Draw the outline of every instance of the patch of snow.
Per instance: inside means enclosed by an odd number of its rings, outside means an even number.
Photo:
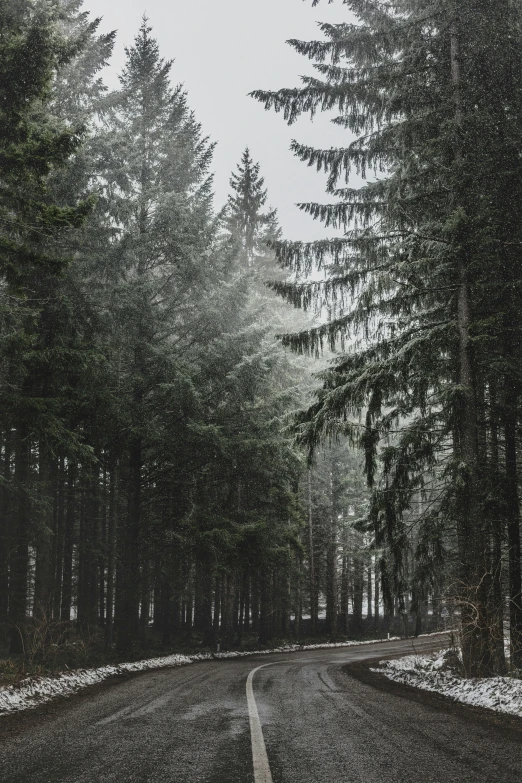
[[[4,688],[0,688],[0,716],[15,711],[33,708],[56,697],[71,695],[88,686],[97,684],[111,677],[128,673],[184,665],[211,658],[211,655],[196,655],[192,656],[176,655],[171,655],[165,657],[101,667],[94,669],[83,669],[60,673],[54,676],[46,677],[34,677],[23,680],[17,685]]]
[[[357,646],[367,644],[374,644],[384,641],[396,641],[401,637],[392,637],[388,640],[352,641],[347,642],[301,645],[297,644],[287,645],[271,649],[251,651],[239,651],[199,654],[188,656],[177,654],[134,662],[110,665],[94,669],[83,669],[64,672],[48,677],[34,677],[23,680],[16,685],[0,689],[0,716],[17,711],[34,708],[57,697],[71,695],[88,686],[100,683],[109,678],[131,672],[137,672],[185,665],[208,660],[223,660],[235,658],[301,651],[306,651]],[[436,633],[424,635],[429,636],[439,635]]]
[[[447,651],[424,656],[411,655],[395,660],[381,660],[378,668],[371,670],[385,675],[388,679],[424,690],[441,694],[461,703],[490,709],[503,713],[522,717],[522,680],[506,677],[496,677],[480,679],[465,678],[445,668],[446,660],[444,656]]]

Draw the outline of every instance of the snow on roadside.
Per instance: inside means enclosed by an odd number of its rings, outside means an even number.
[[[237,658],[241,657],[314,650],[349,647],[365,644],[375,644],[384,640],[377,640],[303,645],[294,644],[266,650],[212,653],[187,656],[183,655],[172,655],[129,663],[110,665],[94,669],[84,669],[64,672],[48,677],[34,677],[23,680],[16,685],[0,689],[0,717],[13,712],[33,708],[60,696],[71,695],[88,686],[100,683],[109,678],[131,672],[145,671],[190,664],[205,660]],[[401,637],[392,637],[389,641],[397,641]],[[429,636],[439,634],[425,634]]]
[[[522,717],[522,680],[506,677],[495,677],[484,679],[471,679],[462,677],[447,669],[445,654],[449,651],[445,651],[424,656],[411,655],[395,660],[384,660],[379,662],[379,667],[371,670],[385,675],[390,680],[443,695],[465,704],[491,709],[503,713]]]
[[[211,658],[211,655],[196,655],[192,656],[176,655],[171,655],[165,657],[115,665],[110,665],[94,669],[84,669],[62,672],[54,676],[46,677],[33,677],[23,680],[19,684],[5,688],[0,688],[0,716],[13,712],[32,708],[49,701],[56,697],[72,695],[81,689],[91,685],[97,684],[111,677],[128,673],[184,665]]]
[[[227,659],[240,657],[264,655],[278,653],[284,653],[348,647],[369,644],[379,643],[383,641],[395,641],[400,639],[400,637],[392,637],[388,640],[353,641],[336,643],[329,643],[302,645],[296,644],[283,646],[275,648],[255,651],[235,651],[219,653],[215,653],[212,657],[218,659]]]

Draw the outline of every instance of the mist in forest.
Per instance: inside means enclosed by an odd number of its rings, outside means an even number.
[[[214,159],[214,184],[217,205],[224,204],[228,195],[228,179],[242,149],[248,145],[255,159],[260,161],[269,191],[270,204],[278,209],[281,224],[287,238],[312,240],[329,233],[318,223],[314,223],[296,208],[298,202],[318,199],[324,191],[324,178],[303,166],[289,154],[290,141],[295,137],[314,146],[341,146],[346,134],[333,126],[328,118],[318,116],[312,125],[306,118],[289,128],[276,117],[263,111],[247,95],[259,87],[276,89],[291,83],[297,73],[313,73],[313,67],[296,54],[285,43],[288,38],[310,39],[316,37],[318,21],[338,21],[338,10],[325,3],[315,8],[301,0],[269,0],[260,4],[249,0],[229,0],[219,3],[208,0],[187,3],[152,0],[145,5],[137,0],[115,0],[109,4],[100,0],[86,0],[83,8],[102,19],[101,30],[118,30],[113,57],[104,77],[111,86],[116,84],[118,70],[124,62],[124,48],[132,39],[145,11],[149,18],[165,58],[174,60],[172,77],[175,82],[182,82],[189,93],[191,106],[211,139],[217,143]]]

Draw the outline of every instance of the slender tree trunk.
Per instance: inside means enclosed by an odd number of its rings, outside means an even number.
[[[378,560],[379,559],[375,558],[374,569],[374,573],[375,577],[374,582],[374,624],[376,629],[378,629],[380,624],[380,576],[378,568]]]
[[[53,591],[53,618],[58,619],[61,615],[61,603],[64,557],[65,526],[66,508],[66,484],[65,461],[61,456],[57,468],[57,473],[55,479],[56,503],[56,531],[54,539],[53,554],[53,576],[54,580]]]
[[[98,468],[88,468],[84,472],[82,479],[82,499],[80,521],[78,604],[78,624],[83,631],[98,624],[98,558],[99,536],[100,500],[99,493],[100,489]]]
[[[286,574],[279,577],[280,601],[280,634],[283,638],[287,638],[289,633],[291,598],[291,586],[289,577]]]
[[[367,570],[367,620],[370,621],[372,620],[372,609],[373,611],[372,602],[373,595],[372,586],[372,569],[370,565]]]
[[[351,627],[351,632],[357,635],[361,633],[363,626],[362,622],[363,614],[364,584],[364,565],[362,561],[359,557],[355,557],[353,561],[353,611]]]
[[[342,564],[341,581],[340,614],[341,612],[343,626],[342,627],[343,633],[347,634],[349,629],[348,625],[349,621],[349,558],[347,554],[347,548],[345,545],[345,550],[343,554]]]
[[[5,431],[3,444],[4,448],[3,475],[4,483],[0,490],[1,505],[0,512],[0,646],[7,642],[8,634],[9,604],[9,556],[11,548],[11,537],[10,533],[11,523],[11,429],[8,424]]]
[[[262,646],[268,644],[272,637],[272,628],[273,622],[270,590],[271,574],[265,570],[261,572],[260,583],[260,604],[259,627],[259,642]]]
[[[211,645],[214,641],[214,636],[212,618],[212,592],[213,580],[212,569],[209,557],[205,554],[200,556],[197,560],[195,575],[195,592],[196,600],[195,605],[194,626],[194,630],[203,634],[203,641],[205,645]]]
[[[115,459],[111,466],[109,474],[109,491],[107,521],[107,577],[106,600],[105,627],[105,648],[109,650],[113,642],[114,608],[114,597],[116,549],[117,513],[118,471],[118,464]]]
[[[39,505],[38,514],[39,518],[36,548],[35,581],[33,613],[37,619],[50,619],[51,599],[51,587],[52,519],[53,515],[52,474],[51,453],[46,439],[41,439],[39,447]]]
[[[76,487],[77,465],[73,463],[69,463],[67,471],[67,489],[65,523],[63,561],[63,575],[62,584],[61,607],[60,615],[62,620],[70,621],[71,617],[71,612],[73,597],[73,555],[75,535],[76,501]]]
[[[334,636],[337,634],[338,617],[337,610],[337,545],[336,526],[332,519],[331,524],[330,539],[327,554],[327,574],[326,603],[326,630],[329,635]]]
[[[193,630],[193,620],[194,598],[194,593],[190,586],[188,592],[186,599],[185,605],[185,609],[184,628],[187,639],[191,639]]]
[[[129,469],[127,493],[127,524],[125,532],[125,554],[123,562],[122,586],[123,590],[121,609],[122,613],[118,623],[118,635],[117,644],[119,653],[128,653],[132,648],[133,640],[138,636],[139,616],[139,601],[141,582],[139,549],[141,516],[142,472],[142,440],[141,436],[135,436],[132,441],[129,452]]]
[[[106,620],[106,577],[108,545],[108,496],[109,495],[107,453],[103,453],[103,462],[102,485],[100,517],[100,543],[99,547],[97,568],[98,576],[98,620],[101,627],[105,628]]]
[[[250,629],[251,601],[251,582],[250,569],[245,569],[243,578],[244,602],[243,630],[245,633],[249,633]]]
[[[251,628],[254,633],[259,633],[260,602],[260,579],[259,572],[255,571],[252,576],[251,585]]]
[[[312,475],[311,470],[308,470],[308,511],[309,555],[310,587],[310,632],[313,637],[317,634],[318,602],[318,594],[315,567],[314,534],[312,496]]]
[[[232,646],[234,639],[233,614],[234,612],[235,593],[234,576],[232,573],[228,573],[223,576],[222,584],[221,623],[221,637],[224,648],[228,649]]]
[[[222,585],[222,580],[220,577],[216,576],[214,580],[214,602],[213,625],[213,629],[214,639],[220,639],[221,635],[220,631],[221,627],[221,607]]]
[[[142,644],[146,646],[147,635],[150,619],[151,593],[151,586],[150,565],[147,553],[142,552],[141,559],[141,585],[140,608],[140,617],[139,621],[140,627],[140,636]],[[144,538],[146,535],[146,531],[144,531]]]
[[[505,432],[507,530],[509,561],[509,605],[511,648],[511,663],[514,668],[522,668],[522,588],[521,563],[520,510],[518,488],[518,477],[516,433],[517,420],[516,403],[516,397],[506,394],[504,434]]]
[[[295,583],[295,593],[294,608],[295,606],[294,635],[297,640],[301,634],[302,610],[302,582],[303,566],[302,557],[299,557],[297,564],[297,571]]]
[[[331,636],[335,636],[337,632],[337,537],[334,531],[334,526],[332,521],[332,530],[330,534],[331,537],[328,548],[326,564],[326,632]]]
[[[472,359],[470,334],[471,316],[467,258],[464,250],[459,250],[457,313],[459,347],[458,352],[458,380],[462,389],[460,406],[456,416],[456,458],[459,464],[457,482],[458,489],[457,512],[460,570],[460,589],[461,627],[463,662],[466,673],[470,676],[480,677],[492,674],[492,657],[490,648],[488,598],[489,591],[483,513],[480,500],[476,403],[476,390]],[[462,148],[460,138],[462,123],[460,47],[460,32],[457,11],[450,30],[451,46],[451,79],[455,97],[455,120],[457,137],[455,158],[457,165],[462,159]],[[460,197],[457,193],[457,205],[461,208]],[[459,244],[464,244],[464,237],[460,236]]]
[[[241,594],[241,581],[239,577],[239,573],[235,572],[233,581],[234,589],[234,593],[232,613],[232,625],[234,633],[234,642],[240,634],[240,616]]]
[[[10,608],[11,641],[10,648],[12,654],[20,654],[24,652],[24,628],[27,610],[29,567],[29,533],[31,506],[30,501],[30,448],[28,428],[21,422],[17,428],[15,439],[15,471],[14,478],[17,494],[15,526],[11,563],[10,594],[9,604]]]
[[[490,507],[491,557],[492,587],[492,598],[494,613],[492,627],[492,641],[494,660],[494,671],[503,675],[507,669],[504,645],[504,615],[502,542],[505,530],[503,510],[500,503],[495,501]],[[499,431],[497,389],[494,380],[490,384],[490,452],[488,461],[490,478],[496,486],[500,486],[501,481],[498,436]]]
[[[239,593],[238,618],[237,631],[238,629],[238,635],[241,639],[243,632],[244,623],[245,603],[244,576],[244,574],[242,571],[241,579],[241,583]]]
[[[336,636],[338,628],[338,588],[337,584],[338,578],[338,536],[340,509],[339,510],[340,480],[338,462],[334,455],[331,462],[330,477],[330,493],[331,509],[329,539],[327,549],[327,561],[326,566],[327,570],[326,599],[326,629],[328,634]]]

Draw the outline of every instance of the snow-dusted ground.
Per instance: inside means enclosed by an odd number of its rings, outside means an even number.
[[[13,712],[33,708],[56,697],[71,695],[88,686],[100,683],[108,678],[129,673],[185,665],[207,660],[224,659],[279,653],[348,647],[364,644],[379,643],[381,639],[369,641],[298,645],[289,645],[272,649],[244,652],[226,652],[186,656],[182,655],[174,655],[128,663],[106,666],[94,669],[86,669],[63,672],[51,677],[35,677],[22,680],[19,684],[5,688],[0,688],[0,716]],[[390,641],[399,639],[399,637],[392,637]]]
[[[68,696],[88,686],[97,684],[111,677],[128,673],[194,663],[212,657],[208,655],[185,656],[181,655],[172,655],[164,657],[129,663],[110,665],[94,669],[84,669],[67,671],[48,677],[32,677],[21,681],[16,685],[5,688],[0,688],[0,716],[16,711],[29,709],[60,696]]]
[[[448,651],[424,656],[408,656],[395,660],[380,661],[378,669],[371,669],[397,682],[440,694],[469,705],[477,706],[516,716],[522,717],[522,680],[508,677],[497,677],[485,679],[470,679],[461,677],[447,669],[445,655]]]

